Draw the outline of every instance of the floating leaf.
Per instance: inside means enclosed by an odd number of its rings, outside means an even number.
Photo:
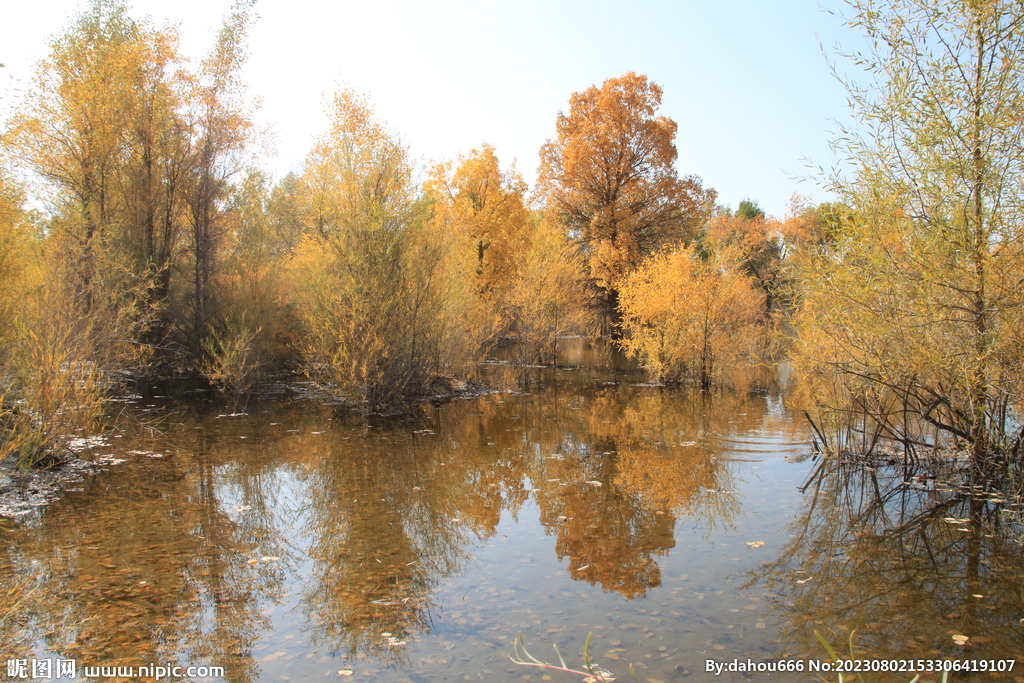
[[[343,676],[351,676],[355,673],[354,672],[353,670],[344,669],[338,671],[338,675]]]
[[[965,645],[970,638],[968,636],[957,634],[952,635],[953,641],[958,645]]]
[[[765,542],[761,541],[749,541],[751,542],[746,542],[746,545],[751,548],[759,548],[765,545]]]

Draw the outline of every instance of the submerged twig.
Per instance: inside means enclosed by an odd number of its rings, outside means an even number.
[[[584,683],[609,683],[616,680],[612,673],[593,663],[589,653],[591,640],[593,633],[588,633],[583,652],[584,670],[577,670],[569,668],[557,647],[553,644],[554,651],[558,657],[560,665],[550,664],[537,659],[531,655],[525,647],[521,630],[514,644],[514,656],[510,657],[511,661],[516,664],[543,668],[584,676]],[[636,678],[630,665],[630,672],[635,682]]]

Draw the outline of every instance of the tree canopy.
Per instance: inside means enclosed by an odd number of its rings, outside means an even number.
[[[572,235],[584,245],[590,279],[599,290],[608,314],[617,315],[619,283],[649,255],[669,244],[691,241],[701,221],[709,215],[716,193],[703,187],[697,176],[679,177],[675,168],[677,153],[674,141],[678,125],[669,118],[658,115],[663,89],[643,76],[631,72],[572,95],[568,114],[559,113],[556,124],[557,137],[541,147],[538,191],[549,209],[561,218]]]

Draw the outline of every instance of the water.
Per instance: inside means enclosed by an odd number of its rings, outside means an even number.
[[[141,397],[129,406],[137,426],[109,436],[93,453],[123,459],[36,517],[4,531],[0,565],[11,611],[0,627],[4,658],[75,658],[78,666],[221,665],[226,681],[371,681],[375,682],[577,680],[581,677],[511,662],[518,633],[532,656],[557,664],[556,645],[570,668],[581,669],[584,643],[591,632],[590,656],[625,681],[632,662],[639,681],[743,680],[741,673],[716,678],[705,670],[705,661],[823,657],[815,628],[843,650],[850,630],[859,630],[854,645],[874,657],[1024,658],[1020,553],[999,529],[998,504],[968,500],[930,480],[909,488],[900,473],[814,469],[806,426],[784,404],[781,388],[708,394],[643,386],[639,375],[622,370],[548,370],[516,393],[497,393],[437,406],[424,403],[410,417],[368,420],[339,414],[319,401],[266,398],[238,406],[197,393],[188,401]],[[757,674],[755,680],[805,680],[798,674]],[[971,638],[963,647],[950,639],[953,634]]]

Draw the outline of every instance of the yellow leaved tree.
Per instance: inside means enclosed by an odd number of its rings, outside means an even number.
[[[434,229],[452,233],[458,248],[471,254],[469,261],[481,296],[497,302],[505,299],[514,277],[517,261],[522,255],[528,240],[528,216],[525,204],[526,184],[514,169],[502,173],[493,147],[486,144],[459,160],[458,164],[443,163],[435,166],[424,186],[424,192],[432,204]]]
[[[830,236],[801,261],[800,361],[815,381],[820,404],[831,416],[865,415],[869,423],[862,429],[903,441],[908,450],[939,437],[969,445],[975,464],[1020,452],[1024,365],[1024,206],[1020,201],[1024,172],[1024,7],[1011,1],[856,0],[850,24],[871,38],[869,52],[851,58],[864,69],[867,83],[848,87],[856,122],[836,144],[852,162],[852,174],[827,179],[844,205],[844,216]]]
[[[728,266],[728,261],[721,257],[705,262],[689,247],[664,252],[649,259],[634,273],[625,279],[621,287],[620,307],[625,335],[619,344],[632,356],[640,359],[658,382],[669,384],[692,380],[707,388],[717,382],[737,363],[749,363],[763,345],[764,328],[759,323],[764,305],[764,295],[750,276]]]
[[[476,295],[472,270],[465,265],[476,256],[460,246],[459,234],[448,225],[429,225],[429,206],[420,197],[407,151],[376,119],[364,97],[345,90],[334,97],[331,129],[318,140],[301,177],[306,235],[298,247],[295,262],[297,281],[303,283],[300,306],[306,333],[307,373],[340,396],[370,411],[383,411],[427,390],[437,376],[465,372],[480,348],[479,327],[474,326]]]
[[[588,306],[591,296],[585,273],[585,262],[578,245],[569,237],[560,221],[547,214],[536,214],[532,217],[528,238],[528,246],[523,252],[512,285],[511,294],[505,305],[504,317],[509,321],[511,331],[516,337],[515,358],[520,364],[555,363],[558,340],[565,337],[592,337],[596,326],[592,309]]]

